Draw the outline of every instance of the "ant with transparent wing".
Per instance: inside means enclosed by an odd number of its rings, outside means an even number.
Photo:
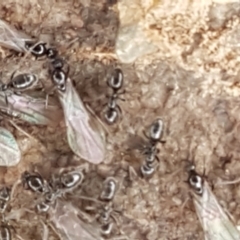
[[[202,177],[196,172],[195,167],[194,165],[191,165],[188,170],[188,178],[187,182],[189,185],[193,190],[196,194],[201,196],[203,193],[203,185],[204,181],[203,177]]]

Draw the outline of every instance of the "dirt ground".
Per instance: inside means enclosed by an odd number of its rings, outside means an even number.
[[[194,160],[198,172],[205,175],[209,182],[214,187],[213,191],[223,208],[227,209],[233,217],[236,224],[240,225],[239,194],[239,184],[221,186],[216,184],[219,179],[228,180],[238,179],[240,164],[239,138],[240,100],[240,70],[240,1],[209,0],[201,1],[135,0],[131,1],[97,0],[61,1],[51,0],[45,1],[7,0],[0,4],[0,18],[8,22],[30,35],[40,39],[57,48],[70,67],[70,77],[74,82],[83,101],[91,107],[99,118],[103,120],[103,111],[109,92],[107,79],[115,67],[121,67],[124,77],[125,101],[118,101],[122,111],[121,117],[115,125],[106,125],[106,156],[104,162],[96,166],[90,164],[83,185],[64,201],[71,203],[86,213],[85,208],[93,203],[73,198],[79,195],[97,198],[103,181],[108,176],[115,176],[120,186],[114,199],[114,204],[119,211],[118,217],[119,222],[115,227],[111,239],[121,236],[136,240],[201,240],[205,238],[190,197],[185,168],[186,160]],[[36,167],[41,174],[47,178],[62,168],[84,164],[85,161],[74,156],[67,142],[63,116],[55,126],[36,126],[17,121],[18,125],[33,137],[29,138],[6,121],[2,121],[2,125],[11,131],[16,138],[22,153],[22,159],[16,167],[0,168],[2,185],[13,185],[21,176],[22,172]],[[153,176],[147,179],[140,177],[139,170],[144,158],[133,146],[142,144],[138,137],[157,117],[161,117],[165,123],[164,134],[165,144],[159,144],[160,151],[159,156],[160,162]],[[47,60],[35,60],[29,55],[25,59],[13,54],[8,50],[1,48],[1,69],[3,82],[8,82],[14,70],[33,71],[45,80],[47,86],[49,82],[46,69]],[[23,215],[19,221],[11,221],[18,235],[27,240],[42,239],[43,230],[40,219],[46,222],[47,217],[31,212]],[[35,196],[18,186],[11,202],[9,211],[17,215],[17,209],[27,208],[34,211]],[[59,239],[55,232],[50,229],[49,239]],[[231,161],[226,163],[225,158],[231,156]],[[132,173],[133,168],[137,174]]]

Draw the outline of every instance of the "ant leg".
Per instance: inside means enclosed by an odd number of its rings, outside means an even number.
[[[20,240],[24,240],[20,235],[16,234],[15,234],[18,239]]]
[[[112,97],[112,95],[110,94],[106,94],[106,98],[108,98],[108,99]]]
[[[120,94],[118,93],[116,98],[120,100],[125,102],[126,100],[123,98],[119,97]]]
[[[144,136],[149,140],[150,140],[150,138],[144,129],[143,131],[142,131]]]
[[[108,104],[109,103],[105,103],[104,105],[103,103],[103,108],[105,108]]]
[[[52,86],[49,90],[45,90],[46,96],[46,103],[45,106],[47,110],[47,108],[49,99],[49,95],[50,95],[56,90],[56,86]]]
[[[45,86],[43,82],[43,80],[39,79],[39,83],[40,82],[42,86],[40,87],[42,87],[42,91],[46,90],[45,89]]]
[[[126,100],[123,98],[119,98],[118,96],[118,99],[125,102]]]
[[[8,98],[5,92],[4,91],[6,105],[8,106],[9,105]]]
[[[20,91],[13,91],[14,93],[15,94],[19,96],[22,94]]]
[[[15,70],[11,75],[10,80],[12,81],[17,70]]]
[[[124,89],[123,88],[122,92],[118,92],[118,95],[121,95],[126,93],[126,90]]]
[[[117,105],[116,104],[116,108],[119,112],[121,116],[122,115],[122,111],[120,107]]]
[[[166,140],[160,140],[158,141],[162,144],[165,144],[166,142]]]
[[[116,104],[116,108],[120,115],[119,117],[122,118],[122,114],[123,116],[121,108],[117,105]]]
[[[160,160],[158,156],[155,156],[155,160],[156,159],[159,164],[160,162]]]
[[[49,238],[49,230],[47,225],[41,220],[40,221],[43,227],[43,233],[42,240],[48,240]]]

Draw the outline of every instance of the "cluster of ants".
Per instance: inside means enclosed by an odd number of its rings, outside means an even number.
[[[143,149],[143,154],[145,157],[143,162],[140,168],[140,171],[143,177],[147,177],[152,176],[156,169],[160,160],[158,156],[159,150],[157,147],[158,142],[159,143],[163,144],[167,141],[162,140],[164,124],[162,119],[158,118],[150,125],[148,133],[144,131],[144,133],[145,137],[149,140],[145,147]],[[204,183],[203,177],[200,176],[196,171],[195,167],[192,163],[188,170],[188,179],[187,181],[189,185],[194,191],[197,195],[201,196],[203,193],[203,181]]]
[[[84,175],[81,168],[81,170],[77,169],[73,170],[74,171],[61,170],[57,176],[52,176],[52,178],[48,181],[42,177],[39,173],[35,172],[31,172],[25,171],[22,175],[21,179],[21,183],[24,189],[32,192],[37,195],[40,200],[35,206],[35,210],[39,213],[48,213],[51,207],[55,208],[54,207],[56,202],[59,198],[63,197],[68,193],[73,193],[74,190],[80,186],[84,179]],[[103,183],[101,192],[99,198],[96,202],[101,203],[101,208],[98,212],[95,218],[100,225],[101,235],[105,236],[109,236],[112,232],[114,224],[115,219],[114,215],[113,204],[113,200],[117,190],[117,180],[112,177],[107,177]],[[4,212],[10,199],[10,194],[11,190],[7,187],[3,187],[0,191],[0,211],[2,215],[2,219],[0,229],[0,239],[5,240],[12,240],[11,228],[15,230],[14,228],[5,221]],[[19,235],[18,239],[22,239]]]
[[[69,67],[64,71],[64,61],[59,55],[57,50],[53,48],[47,48],[45,43],[41,42],[34,45],[29,43],[26,44],[26,47],[33,56],[37,59],[45,56],[49,60],[51,65],[50,69],[52,82],[58,90],[62,92],[66,91],[66,82],[69,72]],[[119,92],[120,89],[122,89],[124,80],[122,70],[118,68],[116,68],[111,76],[108,80],[107,85],[112,89],[113,93],[109,96],[106,96],[109,98],[106,109],[104,113],[104,118],[106,122],[110,125],[116,122],[118,118],[121,113],[121,108],[117,104],[117,99],[124,101],[126,100],[121,98],[120,99],[119,95],[124,94],[125,91]],[[15,76],[15,72],[12,73],[9,83],[1,84],[0,90],[4,92],[8,90],[12,90],[16,95],[31,88],[38,82],[37,76],[33,74],[28,74],[26,73]],[[6,100],[7,103],[7,97]]]
[[[50,181],[46,181],[40,174],[25,172],[22,176],[22,183],[25,188],[39,195],[42,201],[36,205],[37,211],[41,213],[47,213],[57,200],[59,198],[72,191],[82,183],[84,176],[82,172],[76,171],[67,172],[63,170],[57,177],[55,177]],[[157,118],[150,126],[149,131],[144,133],[149,142],[145,145],[143,149],[144,160],[140,167],[140,171],[143,177],[151,176],[155,171],[157,166],[160,161],[158,156],[159,150],[156,145],[159,143],[166,143],[162,140],[163,130],[163,119]],[[50,70],[51,74],[51,78],[54,85],[61,92],[66,92],[66,83],[69,72],[69,66],[65,71],[64,68],[65,64],[62,58],[60,58],[56,49],[46,47],[46,43],[39,43],[34,45],[28,44],[27,47],[32,55],[37,58],[45,56],[49,59],[51,66]],[[112,231],[114,223],[113,222],[114,218],[112,214],[112,204],[117,188],[117,181],[113,178],[109,177],[104,181],[102,191],[99,197],[99,200],[105,203],[99,213],[97,218],[101,226],[101,231],[102,235],[109,236]],[[109,125],[115,123],[121,113],[121,109],[117,103],[118,98],[123,101],[125,100],[119,97],[124,91],[120,92],[123,86],[124,79],[122,69],[116,68],[112,76],[108,80],[107,84],[112,90],[112,94],[108,98],[107,107],[104,114],[105,119]],[[0,85],[0,90],[5,91],[9,89],[16,93],[23,91],[32,87],[38,80],[37,76],[30,74],[21,74],[15,77],[13,72],[10,83]],[[203,191],[203,179],[196,173],[193,167],[189,172],[188,184],[195,190],[197,194],[201,195]],[[2,222],[4,223],[4,212],[10,197],[9,189],[4,187],[0,193],[0,210],[2,214]],[[0,231],[0,239],[11,240],[11,235],[10,226],[2,223]]]
[[[32,192],[38,195],[38,198],[42,200],[35,205],[37,213],[47,213],[55,204],[58,199],[65,196],[67,193],[71,193],[82,184],[84,177],[82,170],[76,169],[72,171],[67,171],[66,169],[62,169],[57,175],[53,175],[51,179],[48,181],[42,177],[39,173],[26,171],[22,174],[21,181],[24,189]],[[114,209],[113,208],[113,200],[118,188],[117,180],[111,176],[105,179],[102,185],[102,189],[97,202],[101,202],[101,208],[95,218],[99,222],[102,235],[107,237],[111,235],[114,226],[114,222],[117,222]],[[2,215],[2,221],[0,229],[0,239],[7,240],[12,240],[11,229],[15,229],[5,221],[4,213],[10,199],[10,194],[11,190],[7,187],[3,187],[0,191],[0,211]],[[201,196],[203,192],[203,178],[195,172],[195,168],[191,167],[189,174],[188,183],[195,191],[195,193]],[[147,165],[153,162],[145,160]],[[18,239],[22,239],[19,235]]]
[[[36,205],[37,212],[42,213],[47,213],[57,200],[59,198],[66,195],[68,193],[73,193],[74,189],[80,186],[84,179],[84,175],[82,171],[76,169],[72,171],[61,170],[58,176],[54,176],[50,181],[43,179],[41,175],[35,172],[35,173],[24,172],[22,175],[22,182],[25,189],[41,195],[43,197],[41,202]],[[112,177],[108,177],[103,183],[102,190],[100,194],[99,199],[102,203],[102,207],[96,217],[101,226],[101,234],[105,236],[109,236],[112,232],[114,215],[112,215],[113,211],[112,206],[112,201],[115,195],[117,188],[117,183],[116,179]]]

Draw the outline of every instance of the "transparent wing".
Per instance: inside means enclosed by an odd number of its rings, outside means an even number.
[[[90,124],[90,118],[89,114],[84,105],[77,92],[73,86],[70,79],[67,80],[66,92],[60,93],[59,98],[63,108],[67,130],[68,142],[72,150],[75,154],[88,161],[92,163],[97,164],[103,161],[105,154],[105,143],[99,132],[94,129]]]
[[[98,229],[88,224],[83,222],[78,216],[78,211],[72,204],[63,202],[61,200],[57,200],[56,206],[52,209],[51,214],[51,221],[52,221],[57,233],[62,240],[80,240],[78,239],[85,240],[102,240],[102,239],[98,230]]]
[[[1,151],[0,158],[0,166],[6,166],[4,167],[14,166],[18,164],[21,158],[21,153],[18,144],[15,139],[14,137],[7,129],[0,127],[0,153]]]
[[[29,42],[35,42],[35,40],[24,33],[20,31],[19,31],[12,26],[6,22],[2,20],[0,20],[0,46],[17,51],[18,52],[26,52],[27,50],[25,46],[26,43]]]
[[[8,103],[8,105],[6,102],[4,93],[0,93],[0,109],[5,110],[10,116],[17,117],[22,120],[31,123],[29,124],[46,125],[56,125],[59,123],[63,116],[61,108],[56,104],[50,105],[46,106],[46,100],[41,98],[34,98],[29,96],[23,95],[17,95],[12,93],[7,97]]]
[[[205,180],[204,184],[203,195],[201,196],[194,196],[194,203],[196,211],[203,228],[205,235],[205,240],[240,240],[240,234],[236,227],[223,210],[219,204],[216,198],[212,192],[207,182]]]

